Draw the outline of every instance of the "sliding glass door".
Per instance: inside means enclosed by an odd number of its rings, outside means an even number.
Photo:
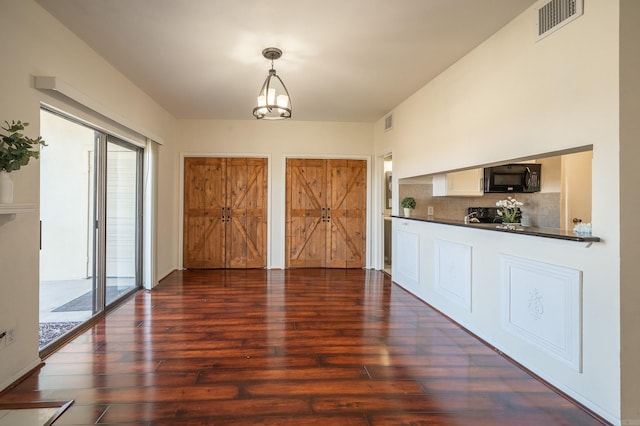
[[[107,160],[106,193],[106,289],[105,297],[107,305],[115,301],[123,294],[135,289],[138,285],[140,258],[140,236],[141,224],[140,203],[141,150],[130,144],[112,137],[108,137],[106,150]]]
[[[141,179],[142,149],[87,125],[46,110],[41,111],[41,132],[48,145],[41,150],[40,162],[41,172],[40,338],[40,349],[50,346],[64,335],[140,286],[141,221]]]
[[[40,149],[40,209],[41,231],[40,272],[40,347],[44,346],[92,317],[95,312],[94,251],[94,230],[95,134],[94,130],[45,111],[41,112],[41,133],[47,142],[47,146]]]

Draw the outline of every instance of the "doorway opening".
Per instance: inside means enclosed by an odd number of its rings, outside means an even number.
[[[391,276],[392,265],[392,220],[391,216],[392,212],[392,195],[393,191],[392,178],[392,155],[388,155],[383,158],[383,169],[384,175],[382,192],[384,205],[382,206],[383,216],[383,236],[382,236],[384,259],[383,271]]]

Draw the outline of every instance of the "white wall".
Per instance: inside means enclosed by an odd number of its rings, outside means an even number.
[[[535,161],[542,165],[541,192],[561,192],[561,171],[562,167],[561,162],[561,156],[555,156],[546,158]]]
[[[572,229],[574,225],[573,218],[579,218],[585,223],[591,223],[592,199],[592,167],[593,153],[589,151],[561,156],[561,171],[562,177],[561,184],[562,188],[561,205],[561,221],[562,229]]]
[[[159,201],[158,276],[177,267],[174,248],[177,244],[173,230],[177,221],[171,206],[175,203],[175,176],[173,138],[176,120],[142,92],[32,0],[0,0],[0,49],[5,60],[0,61],[0,121],[15,119],[30,122],[26,133],[33,138],[39,134],[40,102],[46,103],[127,135],[127,130],[103,117],[96,117],[84,108],[68,99],[33,89],[33,75],[55,75],[84,95],[98,102],[107,109],[134,122],[160,136],[165,143],[160,150],[161,185]],[[15,328],[16,342],[0,351],[0,389],[4,388],[38,363],[38,323],[39,213],[35,212],[17,214],[14,219],[0,216],[0,328]],[[14,174],[15,203],[39,203],[39,163],[36,161]],[[164,233],[162,226],[171,231]]]
[[[280,121],[258,121],[178,120],[179,150],[181,155],[203,154],[215,156],[238,155],[251,155],[269,157],[269,181],[270,210],[268,222],[270,241],[268,248],[268,268],[284,268],[285,177],[285,162],[287,157],[359,158],[370,160],[373,152],[373,125],[366,123],[343,123]],[[175,165],[176,170],[180,169],[179,158]],[[368,190],[372,189],[369,181]]]
[[[576,399],[612,421],[620,422],[620,267],[620,227],[616,219],[619,214],[619,136],[618,55],[619,3],[608,0],[588,0],[583,16],[539,42],[534,41],[535,15],[532,8],[521,15],[480,46],[394,109],[394,129],[384,134],[382,119],[375,124],[376,155],[393,150],[394,182],[401,178],[532,156],[593,144],[593,232],[604,240],[588,249],[574,250],[555,249],[534,238],[500,238],[504,246],[491,249],[554,263],[560,262],[583,271],[583,333],[584,371],[579,373],[507,336],[494,316],[499,309],[477,311],[470,314],[461,312],[436,295],[424,293],[426,300],[464,324],[473,331]],[[474,288],[484,294],[496,294],[497,278],[493,269],[482,266],[474,277]],[[455,238],[463,240],[471,238],[471,230],[455,230]],[[482,297],[490,306],[498,302]],[[638,389],[632,393],[638,401]]]

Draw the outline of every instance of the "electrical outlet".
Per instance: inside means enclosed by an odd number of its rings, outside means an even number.
[[[12,328],[12,329],[7,330],[7,334],[5,338],[6,340],[6,346],[8,346],[14,343],[15,341],[15,329]]]
[[[428,206],[427,212],[428,216],[433,216],[434,212],[434,207],[432,206]]]

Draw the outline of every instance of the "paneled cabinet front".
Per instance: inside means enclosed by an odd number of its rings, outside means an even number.
[[[394,281],[415,294],[419,294],[420,283],[421,279],[421,266],[420,268],[421,253],[420,249],[421,245],[422,231],[421,226],[413,221],[401,219],[394,219],[393,226],[394,231],[393,236],[393,244],[392,251],[393,255],[392,264],[392,274]]]
[[[267,158],[232,158],[184,157],[184,211],[183,266],[187,268],[266,268],[267,200]]]
[[[453,172],[445,174],[434,175],[432,179],[433,183],[433,196],[467,196],[476,197],[484,195],[483,186],[483,178],[484,168],[478,168],[459,172]]]
[[[288,159],[286,171],[286,267],[297,267],[361,268],[365,266],[366,240],[366,160],[328,159]]]

